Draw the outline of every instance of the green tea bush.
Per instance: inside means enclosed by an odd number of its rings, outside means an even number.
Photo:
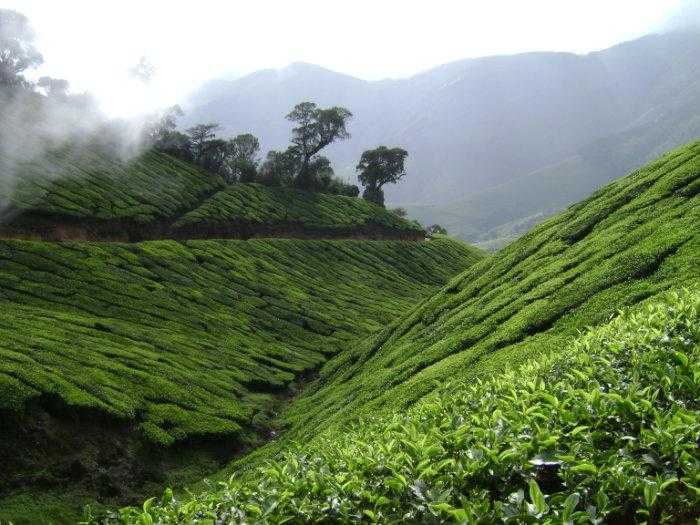
[[[216,194],[198,208],[186,214],[175,225],[179,227],[206,226],[225,226],[231,224],[254,224],[273,225],[291,224],[300,225],[311,230],[342,230],[374,226],[403,231],[421,232],[422,228],[416,224],[400,217],[392,212],[361,199],[344,196],[307,192],[289,188],[276,188],[266,187],[259,184],[236,184]]]
[[[133,421],[148,440],[165,446],[195,436],[229,436],[244,441],[256,438],[259,425],[266,424],[279,401],[277,392],[287,392],[300,373],[313,371],[352,341],[377,330],[484,255],[459,242],[444,240],[427,243],[388,241],[310,241],[277,239],[248,241],[155,241],[137,244],[66,242],[1,241],[0,249],[0,409],[21,412],[30,400],[51,394],[69,406],[93,408],[118,418]]]
[[[18,184],[0,188],[0,204],[10,207],[14,214],[35,214],[99,220],[128,220],[145,223],[160,219],[173,219],[198,205],[209,196],[224,187],[223,180],[192,165],[165,154],[150,151],[126,161],[92,147],[66,147],[61,150],[47,153],[35,160],[21,165],[15,178]]]
[[[276,459],[191,497],[175,498],[169,489],[160,501],[150,499],[140,508],[126,508],[110,519],[114,522],[134,524],[219,523],[562,523],[689,523],[700,517],[700,400],[700,290],[670,292],[632,310],[627,310],[607,324],[587,332],[557,354],[549,354],[485,380],[449,382],[407,412],[352,421],[338,430],[328,431],[310,444],[293,446]]]

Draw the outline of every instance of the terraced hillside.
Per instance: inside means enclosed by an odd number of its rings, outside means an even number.
[[[228,522],[347,523],[357,521],[399,523],[484,522],[544,523],[635,522],[691,522],[700,515],[700,458],[696,442],[700,421],[700,408],[697,403],[698,378],[700,259],[700,142],[676,150],[603,189],[541,225],[494,256],[472,266],[428,300],[380,332],[342,352],[324,365],[317,380],[284,413],[288,433],[230,468],[240,471],[219,489],[213,488],[190,500],[173,500],[167,492],[159,506],[150,500],[143,509],[125,510],[118,521],[180,523],[194,518]],[[586,327],[608,323],[622,307],[636,310],[582,338]]]
[[[391,212],[361,199],[342,196],[305,192],[289,188],[270,188],[257,184],[236,184],[216,194],[196,209],[183,216],[175,225],[182,235],[204,237],[228,234],[230,230],[252,229],[263,230],[273,233],[280,229],[284,234],[291,233],[313,237],[318,234],[339,236],[356,235],[372,236],[397,232],[408,238],[421,239],[424,235],[423,228],[416,224],[408,222]]]
[[[45,217],[52,219],[73,219],[101,221],[132,221],[142,225],[161,220],[173,220],[183,213],[196,207],[207,197],[224,187],[223,179],[165,154],[151,151],[128,161],[123,161],[117,156],[103,152],[97,147],[66,147],[60,150],[48,152],[35,160],[21,164],[14,178],[0,178],[0,202],[6,219]]]
[[[210,446],[209,468],[273,433],[272,418],[282,403],[295,392],[296,383],[352,342],[388,324],[465,267],[482,258],[482,253],[458,242],[438,239],[423,243],[391,241],[321,241],[280,239],[241,241],[153,241],[139,244],[13,241],[0,242],[0,424],[0,458],[5,474],[0,482],[0,495],[20,495],[31,489],[32,501],[38,498],[35,488],[64,486],[117,503],[141,494],[145,483],[164,483],[170,470],[181,468],[196,443]],[[0,509],[27,506],[13,496],[0,502]]]
[[[581,330],[606,321],[620,309],[671,288],[690,285],[700,280],[700,142],[673,151],[643,168],[611,184],[539,226],[492,257],[474,265],[429,300],[379,334],[330,361],[322,370],[316,391],[305,396],[293,405],[287,416],[295,429],[315,429],[321,423],[346,421],[351,415],[384,407],[397,409],[410,405],[450,377],[475,378],[531,360],[534,356],[559,350]]]
[[[149,151],[127,161],[99,147],[66,148],[38,156],[38,160],[22,163],[13,177],[7,177],[0,156],[0,238],[25,238],[41,240],[91,240],[132,241],[164,239],[273,237],[406,239],[423,240],[424,233],[421,227],[363,199],[299,191],[287,188],[272,188],[254,184],[236,184],[227,187],[221,178],[163,153]]]

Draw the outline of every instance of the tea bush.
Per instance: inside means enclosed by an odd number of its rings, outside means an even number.
[[[165,445],[194,436],[227,435],[254,440],[258,427],[265,424],[281,393],[287,393],[301,373],[313,371],[350,342],[379,329],[483,255],[458,241],[442,240],[423,243],[390,241],[308,241],[279,239],[247,241],[154,241],[137,244],[66,242],[1,241],[0,249],[0,410],[22,411],[29,400],[46,395],[56,396],[69,406],[94,408],[113,416],[134,421],[149,440]]]
[[[108,521],[131,524],[228,523],[563,523],[689,523],[700,516],[700,453],[697,442],[700,426],[700,290],[669,292],[633,310],[628,310],[609,323],[586,333],[556,354],[545,355],[485,380],[447,382],[408,412],[354,421],[335,431],[328,431],[311,444],[295,445],[278,458],[193,497],[175,498],[169,489],[160,501],[151,498],[140,508],[126,508]]]
[[[223,191],[219,192],[196,209],[186,214],[175,225],[179,227],[198,226],[224,226],[232,223],[276,225],[281,224],[291,224],[300,225],[312,230],[344,230],[375,226],[402,231],[422,232],[422,227],[406,220],[390,211],[361,199],[343,196],[306,192],[290,188],[272,188],[257,184],[235,184]]]

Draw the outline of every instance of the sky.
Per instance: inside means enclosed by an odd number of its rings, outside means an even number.
[[[36,34],[36,44],[46,60],[39,73],[70,80],[73,92],[90,91],[107,115],[127,117],[170,105],[182,100],[207,79],[238,76],[263,68],[278,68],[300,60],[369,80],[405,77],[444,63],[465,58],[539,50],[567,51],[579,53],[597,50],[664,28],[672,19],[678,22],[683,6],[696,8],[700,0],[372,0],[252,0],[201,0],[193,1],[167,0],[0,0],[0,7],[18,10],[28,16]],[[144,57],[155,69],[147,83],[134,77],[129,71]]]

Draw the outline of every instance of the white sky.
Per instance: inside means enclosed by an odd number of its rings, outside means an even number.
[[[272,67],[281,67],[295,61],[309,62],[367,79],[407,76],[444,63],[463,58],[537,50],[585,52],[606,47],[658,29],[679,6],[700,0],[439,0],[422,1],[402,0],[198,0],[194,1],[168,0],[0,0],[0,7],[18,10],[28,16],[37,35],[36,45],[46,58],[41,73],[70,80],[73,91],[90,90],[110,116],[127,116],[177,102],[207,79]],[[128,71],[144,55],[158,70],[147,86],[129,77]]]

